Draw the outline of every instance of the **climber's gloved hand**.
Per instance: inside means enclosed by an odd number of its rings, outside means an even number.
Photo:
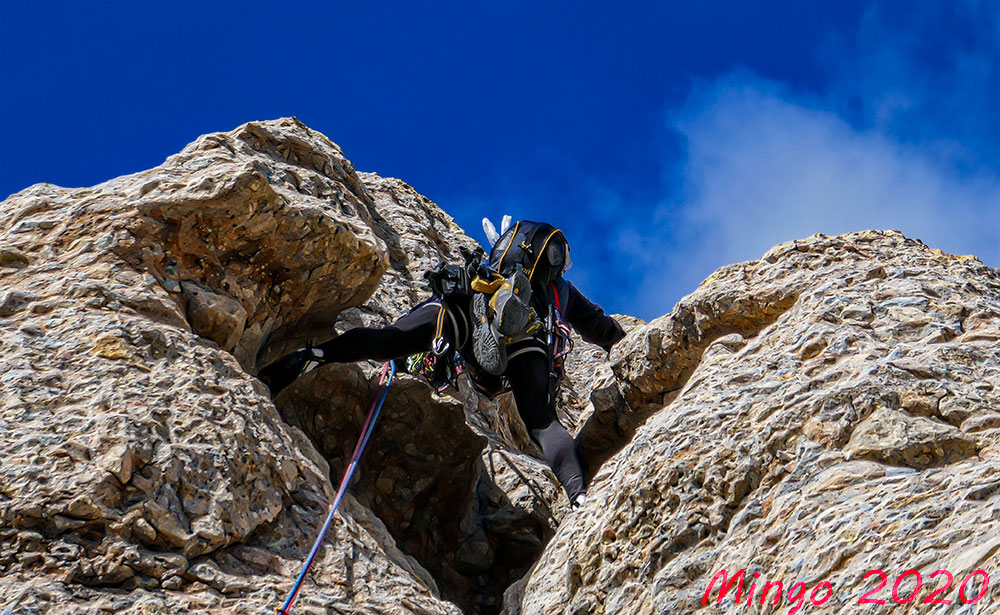
[[[609,356],[614,346],[624,338],[624,334],[623,336],[608,343],[601,346],[608,354]]]

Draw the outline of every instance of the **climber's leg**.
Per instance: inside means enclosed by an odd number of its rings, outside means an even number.
[[[517,352],[526,345],[511,349],[506,375],[509,380],[519,414],[533,439],[540,447],[548,463],[565,490],[572,504],[585,491],[584,472],[572,438],[557,418],[554,400],[549,400],[549,387],[548,358],[540,341],[532,351]]]
[[[319,364],[333,362],[353,362],[366,359],[384,361],[430,350],[433,338],[437,330],[437,325],[441,303],[431,300],[421,304],[392,324],[384,328],[371,328],[363,327],[352,329],[337,337],[311,348],[300,349],[281,358],[260,371],[258,377],[267,384],[274,396],[305,372]],[[443,332],[446,340],[450,341],[454,334],[450,327],[445,327]]]

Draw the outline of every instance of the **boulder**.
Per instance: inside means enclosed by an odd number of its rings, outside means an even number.
[[[295,577],[334,494],[326,462],[300,430],[283,421],[263,385],[252,374],[280,331],[329,331],[340,312],[369,299],[387,265],[386,248],[376,229],[373,199],[339,147],[291,118],[244,125],[228,133],[205,135],[155,169],[78,190],[38,184],[10,197],[0,207],[0,305],[0,562],[0,607],[18,612],[92,613],[97,611],[250,613],[276,608]],[[303,596],[304,609],[360,603],[357,612],[459,612],[441,597],[432,576],[399,548],[381,520],[350,498],[313,571],[320,588]]]

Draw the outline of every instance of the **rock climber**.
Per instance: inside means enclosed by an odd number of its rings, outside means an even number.
[[[353,362],[367,359],[383,361],[411,357],[410,372],[416,364],[432,365],[424,374],[436,385],[455,381],[455,362],[464,365],[478,391],[492,397],[508,385],[523,423],[563,487],[574,509],[585,503],[586,476],[574,440],[556,417],[556,401],[563,359],[572,347],[565,322],[574,328],[584,340],[608,350],[625,335],[621,325],[562,277],[570,265],[569,245],[561,231],[545,223],[522,221],[511,227],[509,215],[504,217],[500,233],[487,218],[482,222],[491,246],[490,258],[477,266],[473,256],[465,266],[443,266],[428,274],[434,295],[386,328],[353,328],[329,341],[295,351],[264,368],[259,375],[275,395],[298,377],[319,364]]]

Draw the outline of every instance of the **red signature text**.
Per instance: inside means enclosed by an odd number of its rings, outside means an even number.
[[[751,605],[756,601],[761,605],[768,603],[775,606],[789,605],[788,615],[794,615],[804,606],[807,599],[813,606],[820,607],[827,603],[834,594],[835,589],[829,581],[818,582],[810,588],[806,583],[796,582],[789,585],[786,592],[784,583],[779,580],[764,581],[758,571],[748,577],[745,569],[740,569],[730,576],[725,568],[714,575],[704,593],[701,604],[706,605],[710,602],[714,588],[719,587],[715,603],[720,606],[733,589],[733,605]],[[901,605],[914,602],[925,583],[922,573],[916,570],[907,570],[894,579],[890,595],[894,602]],[[956,595],[950,592],[955,584],[954,576],[946,570],[935,570],[927,578],[928,587],[934,588],[920,603],[931,605],[942,604],[951,605]],[[975,603],[986,595],[989,584],[989,576],[984,570],[975,570],[964,577],[958,587],[957,600],[964,604]],[[885,605],[888,601],[879,597],[890,582],[889,576],[883,570],[871,570],[864,575],[864,580],[874,577],[878,580],[872,582],[873,586],[858,597],[857,604],[872,604]]]

